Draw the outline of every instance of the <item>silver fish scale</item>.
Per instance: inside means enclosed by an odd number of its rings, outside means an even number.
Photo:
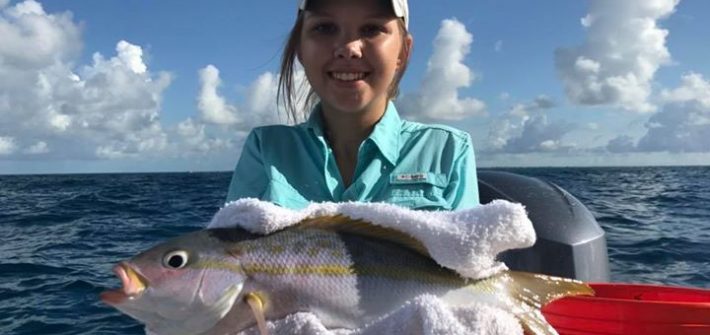
[[[316,313],[326,326],[332,325],[358,327],[395,309],[411,298],[423,293],[442,295],[449,291],[466,285],[465,281],[453,272],[440,267],[432,260],[416,252],[387,241],[317,229],[283,231],[264,238],[239,243],[239,250],[242,267],[251,279],[246,282],[265,292],[270,292],[269,299],[277,314],[306,310]]]
[[[269,311],[278,316],[285,315],[298,311],[310,311],[319,315],[325,325],[354,326],[354,320],[359,320],[363,313],[359,308],[359,296],[357,288],[357,279],[352,270],[352,261],[343,242],[336,233],[315,229],[306,230],[287,230],[257,240],[245,241],[239,244],[240,261],[245,272],[249,277],[245,285],[252,285],[256,291],[268,292],[267,303],[271,305]]]

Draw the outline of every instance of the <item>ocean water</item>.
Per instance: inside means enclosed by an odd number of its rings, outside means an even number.
[[[143,334],[143,328],[134,321],[100,302],[98,295],[103,289],[120,285],[110,269],[116,262],[167,238],[203,227],[224,201],[230,173],[167,173],[163,174],[112,174],[24,176],[0,176],[0,334]],[[587,205],[607,233],[612,281],[647,283],[710,288],[710,167],[641,167],[637,168],[557,168],[507,169],[512,172],[545,179],[560,185]]]

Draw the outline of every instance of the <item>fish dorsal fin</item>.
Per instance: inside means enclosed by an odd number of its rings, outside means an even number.
[[[294,226],[299,229],[320,229],[329,230],[341,233],[346,233],[384,240],[398,244],[413,250],[427,257],[431,258],[430,254],[422,242],[404,232],[374,224],[363,220],[351,218],[341,214],[334,215],[305,218]]]

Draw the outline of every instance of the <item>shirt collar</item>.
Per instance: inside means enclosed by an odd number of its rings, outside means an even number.
[[[320,137],[324,137],[324,130],[322,118],[321,113],[321,103],[317,103],[313,108],[305,124],[306,128],[312,130],[316,136]]]
[[[400,134],[402,121],[394,104],[389,101],[385,112],[374,128],[367,140],[371,141],[375,144],[382,154],[392,165],[396,165],[399,157],[400,148],[399,146]],[[320,137],[324,137],[323,122],[321,112],[321,106],[319,102],[312,110],[308,119],[305,124],[306,128],[311,129],[316,136]]]

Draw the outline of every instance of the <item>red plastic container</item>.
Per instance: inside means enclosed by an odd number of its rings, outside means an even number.
[[[589,284],[597,294],[593,297],[569,297],[557,300],[544,307],[542,311],[549,323],[562,335],[579,335],[583,334],[602,335],[640,334],[651,335],[710,335],[710,290],[649,285],[600,283]]]

